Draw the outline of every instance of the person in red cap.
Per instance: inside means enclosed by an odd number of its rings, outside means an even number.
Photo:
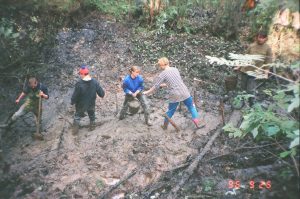
[[[79,128],[79,123],[81,118],[85,116],[85,112],[87,112],[90,120],[90,128],[89,128],[91,131],[95,129],[95,105],[96,95],[97,95],[102,98],[104,97],[105,93],[103,89],[100,85],[98,81],[90,76],[88,66],[82,66],[79,71],[79,74],[81,78],[75,85],[75,88],[71,98],[71,105],[75,105],[75,109],[76,109],[74,117],[73,128],[73,133],[74,135],[78,134]]]

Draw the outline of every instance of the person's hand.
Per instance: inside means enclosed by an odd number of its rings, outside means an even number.
[[[18,104],[19,104],[20,100],[18,99],[16,99],[15,103]]]
[[[241,67],[242,66],[237,66],[232,70],[236,71],[240,71]]]
[[[47,98],[47,95],[42,92],[44,91],[40,91],[39,96],[43,98]]]
[[[153,87],[148,90],[143,92],[144,95],[149,95],[153,93],[151,92],[153,92],[155,88]]]
[[[135,97],[137,96],[137,93],[133,93],[132,96]]]
[[[168,87],[167,86],[167,84],[166,83],[162,83],[160,86],[160,88]]]

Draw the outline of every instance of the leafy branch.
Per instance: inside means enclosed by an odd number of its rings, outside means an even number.
[[[207,56],[206,57],[209,61],[210,65],[215,63],[218,65],[226,65],[232,67],[237,66],[241,67],[245,67],[250,66],[256,69],[256,72],[250,71],[246,74],[259,78],[265,73],[267,73],[275,76],[279,78],[294,84],[297,84],[297,82],[291,80],[275,73],[262,69],[266,66],[273,67],[280,67],[284,66],[284,64],[274,63],[269,64],[265,64],[260,68],[255,66],[254,62],[257,61],[262,61],[264,60],[264,56],[260,55],[238,54],[229,53],[229,58],[234,59],[232,60],[228,60],[224,58],[222,58]]]
[[[271,92],[269,93],[276,102],[264,109],[260,104],[256,103],[253,107],[247,110],[243,117],[243,121],[238,128],[229,123],[223,127],[223,130],[229,134],[229,136],[234,138],[241,137],[251,134],[253,138],[258,140],[263,139],[270,138],[289,139],[290,143],[287,150],[280,154],[281,158],[289,155],[294,156],[297,150],[296,150],[299,145],[299,124],[297,119],[289,117],[290,113],[299,111],[299,82],[296,82],[271,72],[269,73],[287,81],[290,83],[285,89],[275,90],[276,95],[272,96]],[[260,55],[243,55],[230,53],[229,56],[232,60],[228,60],[224,58],[205,56],[211,64],[215,63],[219,65],[236,66],[252,66],[259,71],[268,72],[254,65],[254,61],[263,59],[264,57]],[[285,115],[279,114],[279,110],[283,109],[287,112]],[[276,64],[270,63],[269,66],[281,67],[281,64]]]

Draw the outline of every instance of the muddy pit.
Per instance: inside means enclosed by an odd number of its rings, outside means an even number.
[[[96,198],[137,168],[138,172],[112,192],[106,198],[121,198],[125,196],[129,198],[165,198],[164,193],[171,189],[172,183],[161,188],[153,189],[158,183],[163,182],[167,184],[181,177],[174,177],[181,173],[173,170],[177,166],[189,161],[202,150],[216,127],[222,123],[218,105],[220,96],[207,91],[207,87],[193,84],[189,75],[183,72],[184,80],[197,100],[197,105],[201,118],[205,119],[208,124],[204,128],[196,130],[185,107],[177,111],[173,119],[182,131],[178,132],[171,126],[164,132],[160,127],[163,121],[163,111],[167,109],[166,94],[163,89],[148,98],[151,109],[152,128],[145,125],[142,111],[134,115],[127,115],[126,119],[119,121],[116,114],[120,110],[124,98],[120,79],[126,75],[129,66],[141,63],[141,58],[133,53],[134,45],[131,41],[132,36],[131,27],[120,24],[105,18],[100,18],[91,16],[89,22],[81,24],[80,27],[65,28],[58,33],[56,39],[57,44],[55,48],[50,50],[46,62],[51,66],[41,74],[42,80],[48,87],[50,91],[50,99],[43,103],[43,113],[44,141],[33,140],[31,136],[35,131],[32,114],[28,114],[22,118],[9,130],[2,129],[2,157],[0,175],[0,198]],[[104,99],[97,98],[96,103],[97,128],[93,131],[88,131],[87,125],[89,122],[86,116],[81,122],[81,126],[78,137],[71,134],[71,126],[73,113],[70,109],[70,98],[74,85],[78,78],[76,70],[83,63],[91,65],[92,75],[99,80],[106,92]],[[238,180],[241,176],[228,175],[228,170],[239,168],[237,164],[244,165],[245,159],[237,154],[234,156],[226,156],[218,165],[218,158],[210,160],[204,164],[199,166],[198,171],[191,177],[190,184],[183,190],[178,198],[182,198],[186,195],[208,193],[203,198],[231,198],[224,195],[228,190],[228,180],[234,177]],[[3,78],[1,83],[9,90],[2,107],[7,107],[1,114],[1,121],[5,121],[8,115],[17,108],[11,103],[19,91],[15,91],[14,84],[9,83],[9,78]],[[239,143],[229,140],[223,133],[213,146],[208,155],[214,157],[228,153]],[[151,62],[144,57],[146,63],[142,67],[146,88],[150,88],[153,80],[158,72]],[[256,198],[259,192],[252,193],[242,192],[241,198]],[[248,167],[258,166],[255,159],[251,159],[252,163],[243,166]],[[231,110],[229,106],[225,104],[225,115],[230,115]],[[211,71],[207,74],[201,69],[201,75],[209,75]],[[175,66],[181,65],[174,61]],[[217,191],[213,194],[211,193],[213,189]],[[223,73],[224,68],[218,72]],[[22,86],[22,81],[18,85]]]
[[[1,189],[0,196],[6,198],[94,198],[109,186],[114,185],[124,176],[136,168],[140,169],[138,174],[133,177],[124,184],[117,194],[125,193],[129,190],[140,189],[157,180],[163,172],[182,162],[189,156],[199,152],[191,143],[194,137],[206,136],[207,132],[219,124],[220,120],[217,112],[208,112],[204,114],[200,108],[200,113],[209,123],[204,129],[196,130],[187,111],[183,105],[180,112],[176,113],[173,119],[182,130],[178,134],[171,125],[167,131],[163,131],[160,126],[163,121],[163,110],[167,110],[167,104],[164,98],[165,94],[163,90],[148,98],[151,109],[152,127],[145,126],[142,111],[134,115],[127,115],[126,119],[119,121],[115,114],[120,110],[124,98],[120,83],[120,77],[126,75],[128,67],[135,63],[132,53],[127,49],[131,48],[131,44],[128,40],[130,33],[127,27],[112,22],[101,20],[84,25],[80,28],[65,29],[57,34],[57,46],[52,52],[52,57],[48,62],[52,64],[54,68],[48,68],[41,81],[49,87],[50,99],[43,103],[43,113],[44,141],[34,141],[31,136],[35,129],[33,117],[30,113],[19,119],[15,125],[9,130],[3,130],[3,157],[7,165],[2,175]],[[92,75],[98,79],[106,91],[106,95],[104,99],[97,98],[96,104],[97,128],[91,132],[85,127],[89,122],[87,117],[82,120],[78,137],[71,134],[72,113],[69,109],[70,96],[77,78],[76,69],[83,63],[92,65]],[[154,68],[144,67],[147,72],[143,73],[148,89],[157,72]],[[15,93],[10,93],[11,100]]]

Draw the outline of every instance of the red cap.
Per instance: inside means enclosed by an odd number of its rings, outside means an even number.
[[[89,74],[89,70],[88,70],[87,66],[81,66],[80,71],[79,69],[79,74],[84,75],[88,75]]]

